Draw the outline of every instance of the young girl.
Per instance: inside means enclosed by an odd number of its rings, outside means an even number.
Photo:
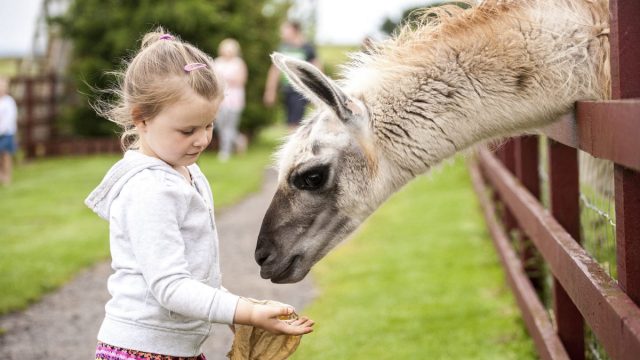
[[[158,30],[144,36],[140,51],[130,62],[122,78],[118,101],[97,111],[123,127],[123,145],[129,148],[123,158],[110,169],[101,183],[87,198],[86,204],[101,217],[110,222],[110,247],[114,272],[108,280],[108,289],[112,297],[106,305],[106,315],[98,335],[97,359],[172,359],[176,358],[203,359],[200,347],[210,334],[212,323],[252,325],[274,333],[296,335],[312,332],[313,321],[307,318],[291,321],[278,320],[282,316],[291,314],[294,310],[288,306],[255,305],[225,290],[221,285],[217,231],[214,220],[212,194],[207,180],[195,162],[211,140],[214,119],[223,95],[223,89],[212,68],[212,59],[196,48]]]

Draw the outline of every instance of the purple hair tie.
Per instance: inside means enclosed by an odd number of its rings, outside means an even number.
[[[169,34],[164,34],[162,35],[161,35],[159,39],[162,40],[173,40],[174,38],[175,37]]]
[[[191,63],[184,66],[184,71],[189,72],[199,69],[208,67],[207,66],[207,65],[203,63]]]

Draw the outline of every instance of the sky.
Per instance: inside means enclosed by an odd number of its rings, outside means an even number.
[[[317,34],[316,41],[320,44],[359,44],[365,36],[377,31],[386,17],[390,17],[397,21],[401,15],[403,10],[416,6],[430,4],[430,0],[297,0],[303,3],[306,2],[317,1]],[[39,9],[42,0],[0,0],[0,53],[0,57],[20,55],[27,55],[30,51]]]
[[[0,0],[0,57],[21,55],[25,55],[30,52],[32,40],[35,29],[36,22],[41,0]]]
[[[405,9],[427,5],[434,1],[420,0],[316,0],[318,4],[317,30],[316,41],[320,44],[358,44],[369,34],[376,32],[387,17],[398,20]]]

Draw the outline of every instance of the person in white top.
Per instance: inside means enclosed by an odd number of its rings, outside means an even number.
[[[313,321],[305,317],[292,321],[279,318],[294,313],[290,305],[257,305],[222,288],[217,230],[211,187],[196,162],[211,140],[215,116],[223,95],[223,86],[213,70],[213,59],[200,50],[159,28],[145,35],[140,49],[124,70],[117,93],[121,96],[97,111],[123,128],[123,146],[128,149],[123,158],[115,164],[85,202],[99,216],[109,221],[112,272],[107,285],[111,298],[105,306],[105,316],[97,337],[96,359],[118,359],[149,358],[203,360],[201,345],[212,333],[212,323],[251,325],[278,334],[301,335],[312,331]]]
[[[0,183],[7,185],[11,182],[12,172],[12,157],[16,150],[16,146],[15,137],[17,129],[17,108],[16,103],[12,97],[8,94],[8,79],[4,77],[0,77]]]
[[[224,81],[225,85],[224,99],[221,105],[217,116],[216,127],[220,146],[219,153],[219,157],[222,161],[226,161],[230,156],[232,152],[234,143],[237,137],[241,114],[245,106],[245,87],[248,73],[246,64],[240,56],[240,45],[235,39],[227,38],[220,42],[218,49],[218,56],[214,61],[214,68],[218,76]]]

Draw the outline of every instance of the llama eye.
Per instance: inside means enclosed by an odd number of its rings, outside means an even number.
[[[305,190],[309,191],[316,190],[320,188],[325,184],[327,176],[326,177],[327,169],[325,168],[315,168],[298,175],[294,177],[293,181],[293,185],[297,188],[301,190]]]

